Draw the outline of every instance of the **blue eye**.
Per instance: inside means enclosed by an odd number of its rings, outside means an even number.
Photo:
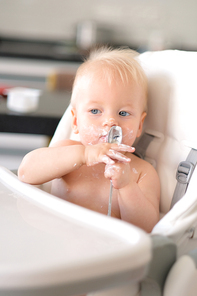
[[[119,114],[121,116],[129,116],[130,114],[128,112],[124,111],[120,111]]]
[[[96,114],[101,113],[101,111],[97,109],[93,109],[90,111],[92,114]]]

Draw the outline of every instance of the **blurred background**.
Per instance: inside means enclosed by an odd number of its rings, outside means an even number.
[[[15,87],[23,87],[40,89],[45,93],[53,92],[53,97],[57,98],[59,92],[70,91],[74,75],[76,70],[91,47],[97,44],[106,44],[116,46],[128,46],[140,53],[149,50],[177,49],[193,51],[197,51],[197,0],[91,0],[0,0],[0,90]],[[10,111],[6,104],[7,95],[3,94],[0,98],[0,165],[4,165],[11,169],[18,167],[23,155],[28,151],[38,146],[48,145],[49,139],[47,134],[37,135],[22,129],[16,131],[10,127],[16,125],[13,121],[9,122],[9,129],[3,127],[8,120],[12,120],[17,115],[20,119],[25,120],[24,114]],[[26,120],[32,116],[37,117],[30,111],[26,116]],[[27,121],[22,121],[24,126]],[[62,109],[58,117],[61,117]]]
[[[80,31],[80,25],[84,25],[85,21],[92,21],[97,28],[102,27],[103,31],[103,38],[106,38],[104,30],[110,32],[108,41],[118,45],[122,44],[136,47],[140,49],[149,49],[153,47],[197,49],[197,2],[194,0],[101,0],[42,0],[0,0],[0,37],[28,38],[27,39],[72,42],[76,40],[77,30]]]

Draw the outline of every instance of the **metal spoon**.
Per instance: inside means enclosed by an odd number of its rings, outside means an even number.
[[[109,130],[107,141],[108,143],[112,143],[121,144],[122,140],[122,131],[121,127],[117,126],[113,126],[112,128],[111,126],[110,132]],[[112,197],[112,193],[113,189],[112,181],[110,179],[110,192],[109,197],[108,212],[108,216],[111,216]]]

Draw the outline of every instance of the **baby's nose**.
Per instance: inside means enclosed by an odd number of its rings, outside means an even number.
[[[107,118],[103,123],[103,126],[110,126],[110,127],[118,125],[118,124],[115,118],[109,117],[111,118]]]

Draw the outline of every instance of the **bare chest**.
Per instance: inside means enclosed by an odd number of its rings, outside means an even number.
[[[108,206],[110,187],[110,180],[104,177],[104,170],[105,166],[102,164],[91,167],[84,166],[60,179],[54,180],[52,184],[52,194],[73,203],[87,208],[107,215],[108,210]],[[119,208],[118,204],[117,195],[117,190],[113,189],[113,211],[112,216],[120,218]]]

